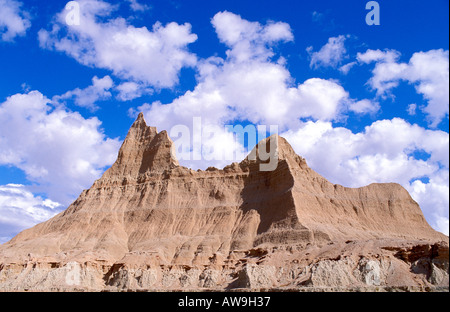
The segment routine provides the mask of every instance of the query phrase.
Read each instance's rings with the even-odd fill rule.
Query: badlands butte
[[[448,237],[432,229],[426,221],[419,206],[404,188],[395,183],[375,184],[359,188],[348,188],[331,183],[310,168],[304,159],[296,154],[285,139],[275,136],[264,139],[267,148],[272,139],[278,143],[278,163],[275,171],[261,171],[259,158],[248,157],[240,163],[234,163],[222,169],[211,168],[196,171],[180,166],[172,152],[173,144],[167,133],[148,126],[141,113],[132,126],[119,152],[116,162],[98,180],[64,211],[49,220],[24,231],[0,247],[0,291],[281,291],[448,291],[449,282],[448,267],[449,254]],[[250,155],[259,155],[260,142]]]

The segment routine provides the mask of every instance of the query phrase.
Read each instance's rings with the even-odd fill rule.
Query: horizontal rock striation
[[[448,287],[448,237],[433,230],[424,219],[421,209],[404,188],[397,184],[376,184],[354,189],[333,184],[309,168],[305,160],[296,154],[284,137],[272,136],[259,143],[246,159],[221,169],[209,168],[205,171],[196,171],[180,166],[174,155],[173,144],[167,133],[147,126],[141,113],[132,126],[111,168],[63,212],[51,219],[19,234],[9,242],[0,246],[0,290],[153,290],[206,289],[225,290],[236,289],[335,290],[344,289],[389,290],[393,287],[408,290],[437,290]],[[276,142],[278,164],[274,171],[261,171],[260,148],[265,148]]]

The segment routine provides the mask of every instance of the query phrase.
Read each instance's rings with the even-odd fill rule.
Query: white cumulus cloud
[[[49,199],[44,199],[39,196],[35,196],[26,186],[18,184],[8,184],[6,185],[0,185],[0,243],[3,243],[12,238],[11,236],[25,229],[33,226],[38,223],[45,221],[57,214],[63,207],[62,205]]]
[[[15,37],[20,36],[24,36],[26,32],[31,25],[30,17],[28,12],[22,9],[22,3],[18,1],[14,0],[0,0],[0,37],[2,41],[12,41]]]
[[[36,190],[46,194],[51,199],[66,205],[77,196],[84,189],[90,187],[93,181],[99,177],[105,168],[113,163],[121,143],[116,139],[108,139],[100,128],[101,122],[96,118],[85,119],[78,113],[69,111],[62,107],[54,107],[50,105],[51,101],[38,91],[32,91],[26,94],[17,94],[10,97],[0,104],[0,165],[14,166],[24,171],[28,180],[36,184]]]
[[[380,108],[380,104],[378,102],[369,100],[367,99],[362,99],[364,100],[357,101],[353,101],[349,103],[349,110],[357,114],[369,114],[377,112]]]
[[[282,22],[270,22],[266,25],[262,25],[257,22],[250,22],[231,12],[225,11],[216,14],[212,19],[212,23],[221,42],[230,48],[227,52],[227,56],[234,59],[238,62],[246,61],[250,59],[266,59],[273,56],[273,52],[268,47],[279,41],[288,42],[293,40],[293,35],[289,25]]]
[[[448,170],[443,170],[431,176],[426,184],[420,180],[416,180],[410,184],[407,188],[413,198],[418,202],[425,213],[429,215],[428,219],[432,220],[432,226],[439,231],[449,236],[449,208],[449,171]]]
[[[151,94],[153,93],[152,89],[149,88],[142,84],[130,81],[127,81],[122,83],[115,88],[115,90],[119,92],[116,97],[118,100],[123,101],[130,101],[136,98],[138,98],[145,94]]]
[[[95,102],[109,99],[112,95],[110,91],[113,88],[114,84],[110,76],[106,76],[102,78],[99,78],[95,76],[92,80],[92,85],[87,87],[84,89],[77,88],[73,90],[67,92],[62,95],[53,97],[52,100],[57,102],[63,100],[73,99],[75,104],[78,106],[87,108],[93,111],[99,108],[98,107]]]
[[[392,89],[398,86],[401,81],[405,81],[413,85],[418,93],[422,95],[427,102],[424,106],[423,110],[427,115],[432,127],[436,127],[444,118],[448,118],[449,110],[449,52],[442,49],[423,52],[417,52],[413,54],[408,63],[402,63],[398,61],[400,53],[393,50],[382,51],[370,49],[363,53],[358,53],[357,58],[359,62],[364,63],[377,62],[372,72],[373,76],[369,81],[370,86],[377,91],[377,95],[384,96],[391,93]]]
[[[151,8],[149,5],[140,3],[136,0],[127,0],[128,3],[129,1],[130,8],[135,12],[143,12],[147,11]]]
[[[317,52],[313,52],[313,47],[311,46],[307,48],[307,51],[310,55],[310,68],[328,67],[332,67],[336,68],[344,59],[346,56],[347,51],[345,45],[345,41],[348,36],[341,35],[337,37],[333,37],[329,38],[327,43]],[[343,72],[347,72],[353,64],[345,66],[342,70]]]
[[[150,30],[146,26],[138,28],[131,25],[123,17],[112,18],[111,15],[117,7],[99,0],[80,0],[80,25],[67,25],[65,20],[67,12],[63,11],[57,15],[51,30],[39,30],[39,39],[41,47],[64,52],[79,62],[84,65],[110,70],[119,78],[143,83],[156,88],[170,88],[177,84],[180,70],[184,67],[194,66],[197,59],[195,55],[189,52],[187,46],[197,40],[197,36],[191,32],[191,25],[186,23],[182,25],[173,22],[166,25],[156,22]]]

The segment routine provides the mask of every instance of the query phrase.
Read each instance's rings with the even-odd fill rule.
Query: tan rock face
[[[206,171],[195,171],[179,166],[173,152],[173,144],[166,132],[147,126],[142,113],[132,126],[121,148],[116,162],[66,210],[48,221],[22,232],[0,248],[0,289],[110,290],[121,289],[226,289],[243,287],[248,289],[271,288],[302,289],[309,287],[351,288],[366,287],[448,287],[448,237],[433,230],[426,222],[420,208],[399,184],[373,184],[362,188],[352,189],[332,184],[308,167],[306,161],[296,154],[285,139],[274,135],[260,143],[244,161],[220,169],[210,168]],[[261,171],[260,148],[268,147],[275,142],[277,147],[276,170]],[[413,261],[403,254],[415,253],[414,245],[436,251],[421,254]],[[412,267],[422,267],[415,273]]]

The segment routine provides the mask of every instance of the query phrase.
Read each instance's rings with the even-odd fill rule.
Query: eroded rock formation
[[[250,290],[271,289],[304,291],[333,290],[448,290],[448,237],[433,230],[425,220],[420,207],[399,184],[375,184],[355,189],[332,184],[311,169],[303,158],[297,155],[283,137],[272,136],[261,142],[249,156],[258,155],[260,146],[270,146],[271,140],[276,140],[278,161],[275,171],[261,171],[259,157],[248,157],[240,163],[234,163],[222,169],[209,168],[205,171],[196,171],[180,166],[173,152],[173,144],[167,133],[147,126],[141,113],[132,126],[119,152],[117,160],[110,169],[63,212],[51,219],[19,234],[9,242],[0,246],[0,290],[195,290],[210,289],[217,290],[240,289]]]

